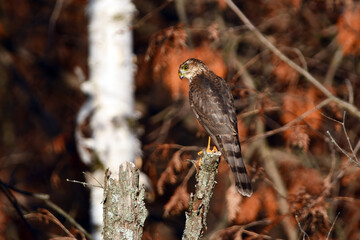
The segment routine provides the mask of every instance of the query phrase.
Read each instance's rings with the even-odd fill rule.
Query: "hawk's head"
[[[184,78],[184,77],[191,81],[193,77],[200,73],[202,71],[208,68],[207,67],[201,60],[200,60],[193,58],[191,58],[187,60],[180,65],[178,72],[180,79]]]

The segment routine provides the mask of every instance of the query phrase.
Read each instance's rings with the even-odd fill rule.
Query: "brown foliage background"
[[[153,190],[146,201],[149,214],[144,230],[144,239],[181,239],[190,193],[194,191],[197,153],[207,145],[207,135],[193,117],[187,102],[188,82],[178,78],[177,70],[180,63],[191,57],[202,59],[214,72],[228,81],[233,93],[238,114],[240,138],[244,155],[252,180],[255,191],[251,198],[243,198],[234,190],[232,178],[225,160],[221,162],[208,218],[206,236],[210,239],[252,239],[265,235],[274,238],[287,238],[283,223],[287,217],[300,235],[299,223],[309,239],[325,239],[330,232],[330,239],[360,239],[360,189],[359,168],[339,151],[329,138],[328,130],[343,150],[351,155],[350,141],[356,156],[360,146],[360,120],[347,113],[345,124],[349,142],[342,128],[343,112],[333,103],[315,111],[283,132],[253,141],[249,140],[287,124],[313,108],[325,99],[324,95],[306,81],[286,63],[271,54],[243,25],[223,0],[214,1],[196,0],[184,6],[185,12],[176,7],[175,1],[150,0],[146,1],[134,0],[137,10],[133,25],[136,72],[136,109],[141,115],[137,128],[142,144],[142,170],[152,180]],[[74,132],[76,115],[85,98],[80,89],[80,83],[87,78],[87,30],[86,1],[64,1],[57,19],[52,18],[56,1],[17,1],[0,1],[0,124],[2,136],[0,140],[0,179],[5,185],[35,193],[48,193],[51,199],[69,213],[84,227],[89,230],[89,198],[87,190],[80,185],[66,182],[66,178],[83,180],[82,171],[91,171],[91,167],[83,165],[76,151]],[[294,61],[308,70],[335,95],[352,103],[360,108],[360,52],[360,4],[355,1],[330,1],[270,0],[266,1],[234,1],[237,5],[270,41]],[[0,193],[0,239],[47,239],[51,236],[63,237],[66,232],[81,240],[85,237],[61,217],[46,207],[42,201],[10,190],[28,220],[23,221],[9,200],[9,196],[3,189]],[[286,196],[281,195],[271,178],[261,153],[265,145],[277,156],[274,161],[286,190]],[[284,198],[288,207],[287,213],[281,213],[279,202]]]

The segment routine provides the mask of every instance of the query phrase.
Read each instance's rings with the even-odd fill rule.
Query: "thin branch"
[[[354,149],[354,153],[357,154],[358,150],[359,152],[360,146],[360,139],[356,145],[355,145]]]
[[[340,151],[347,157],[352,161],[355,163],[356,163],[354,159],[343,149],[341,148],[332,136],[328,130],[327,133],[329,136],[331,140]]]
[[[262,109],[256,109],[245,112],[238,115],[238,117],[243,118],[244,118],[257,114],[261,112],[271,112],[280,110],[282,109],[278,106],[274,106],[276,107],[270,107]]]
[[[50,200],[50,196],[47,194],[37,193],[33,193],[26,191],[18,189],[3,182],[2,182],[0,178],[0,186],[3,186],[14,191],[27,196],[33,197],[40,200],[44,201],[44,203],[55,211],[63,217],[68,221],[75,227],[81,231],[87,238],[87,239],[92,240],[92,236],[73,218],[67,213],[57,205]]]
[[[143,17],[135,23],[134,23],[132,28],[135,29],[141,26],[142,25],[152,17],[163,9],[169,4],[173,2],[175,0],[168,0],[166,1],[158,7],[152,11],[148,13]]]
[[[63,217],[68,221],[75,227],[81,231],[87,238],[87,239],[91,240],[93,239],[90,233],[87,232],[78,222],[61,208],[50,200],[51,199],[48,199],[44,200],[45,204],[51,208]]]
[[[41,219],[41,220],[46,222],[50,221],[52,222],[64,231],[64,232],[67,236],[66,239],[76,240],[76,238],[74,236],[53,214],[46,209],[38,209],[38,212],[32,213],[27,213],[25,217],[30,220],[33,219]]]
[[[303,234],[303,240],[307,239],[306,238],[306,237],[310,239],[310,238],[307,233],[303,230],[301,225],[298,219],[298,217],[296,214],[295,217],[297,223],[300,230]]]
[[[245,229],[265,224],[270,224],[271,220],[266,219],[264,220],[255,221],[245,225],[234,225],[230,227],[220,230],[217,231],[208,238],[208,239],[213,240],[222,239],[223,235],[227,236],[227,234],[235,234],[233,233],[239,234],[244,233],[257,238],[255,239],[274,239],[274,238],[263,234],[259,234]]]
[[[345,123],[346,111],[344,111],[343,116],[343,120],[342,124],[343,130],[344,132],[349,146],[354,158],[356,161],[356,162],[360,163],[359,162],[353,148],[349,137],[347,133],[346,126],[345,128]]]
[[[263,134],[259,134],[250,138],[247,139],[246,142],[250,142],[264,138],[283,132],[296,123],[302,121],[302,120],[313,112],[321,108],[330,103],[334,99],[328,98],[321,102],[313,108],[304,113],[297,118],[289,122],[283,126],[279,128],[269,131]]]
[[[325,85],[331,86],[336,72],[343,58],[343,56],[342,49],[338,48],[335,53],[329,67],[325,77],[324,84]]]
[[[187,174],[183,180],[181,185],[182,185],[186,186],[189,180],[193,175],[196,169],[196,166],[192,166],[190,170],[189,170]]]
[[[354,102],[354,93],[352,85],[349,79],[345,79],[345,82],[348,89],[349,94],[349,98],[348,102],[351,104],[355,103]]]
[[[342,125],[343,130],[348,143],[349,147],[351,151],[352,157],[342,148],[339,145],[332,136],[328,130],[327,132],[328,136],[329,134],[330,139],[341,152],[348,157],[348,159],[354,163],[359,167],[360,167],[360,163],[353,148],[349,137],[347,133],[347,131],[345,125],[346,112],[344,112],[343,115],[343,121],[341,122],[337,120],[330,118],[328,118]]]
[[[329,231],[326,239],[327,240],[329,239],[332,231],[336,222],[338,217],[339,217],[340,213],[339,211],[337,215],[335,218]]]
[[[38,234],[37,236],[36,232],[28,222],[25,217],[19,205],[17,200],[13,194],[12,193],[6,186],[6,184],[0,180],[0,189],[8,199],[13,206],[16,211],[25,225],[30,231],[35,240],[39,239]]]
[[[238,7],[234,4],[232,0],[226,0],[227,4],[244,23],[250,31],[252,31],[259,40],[261,42],[268,48],[283,61],[293,68],[303,76],[326,96],[332,101],[336,102],[339,106],[355,116],[360,119],[360,112],[358,108],[354,105],[340,99],[335,96],[316,79],[307,71],[291,60],[286,56],[267,39],[250,21]]]

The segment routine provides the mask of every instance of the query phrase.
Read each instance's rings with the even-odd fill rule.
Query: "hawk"
[[[237,117],[234,105],[233,97],[225,80],[215,74],[201,61],[197,59],[191,58],[181,64],[178,72],[180,79],[185,78],[189,79],[189,98],[190,106],[200,123],[212,139],[214,143],[228,163],[232,172],[233,172],[237,189],[242,195],[250,197],[253,192],[249,178],[242,158],[240,142],[238,138]]]

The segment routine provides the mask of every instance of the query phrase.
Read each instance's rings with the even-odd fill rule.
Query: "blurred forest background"
[[[144,239],[181,239],[190,194],[194,189],[194,169],[190,159],[197,159],[197,152],[206,147],[207,136],[195,119],[187,103],[188,81],[178,79],[178,64],[191,57],[202,59],[215,73],[227,80],[232,90],[238,112],[240,138],[245,159],[255,192],[251,198],[243,198],[235,191],[227,163],[221,162],[207,223],[206,239],[289,239],[295,234],[304,239],[360,239],[360,163],[357,158],[360,147],[360,118],[354,114],[347,112],[335,101],[329,101],[322,91],[266,48],[229,7],[225,0],[196,0],[190,1],[134,0],[137,10],[132,28],[134,33],[134,61],[136,65],[136,109],[140,115],[136,130],[142,144],[141,170],[150,177],[154,188],[148,192],[146,203],[149,213],[144,229]],[[0,239],[44,239],[74,235],[78,240],[87,238],[79,229],[51,207],[51,203],[32,193],[48,193],[51,200],[89,231],[89,192],[84,186],[65,181],[69,178],[84,181],[83,171],[91,171],[92,167],[82,163],[77,153],[74,135],[77,112],[86,98],[79,88],[88,76],[87,58],[88,54],[86,0],[0,0],[0,132]],[[256,0],[234,2],[250,20],[280,51],[309,72],[336,97],[360,108],[360,4],[350,0]]]

